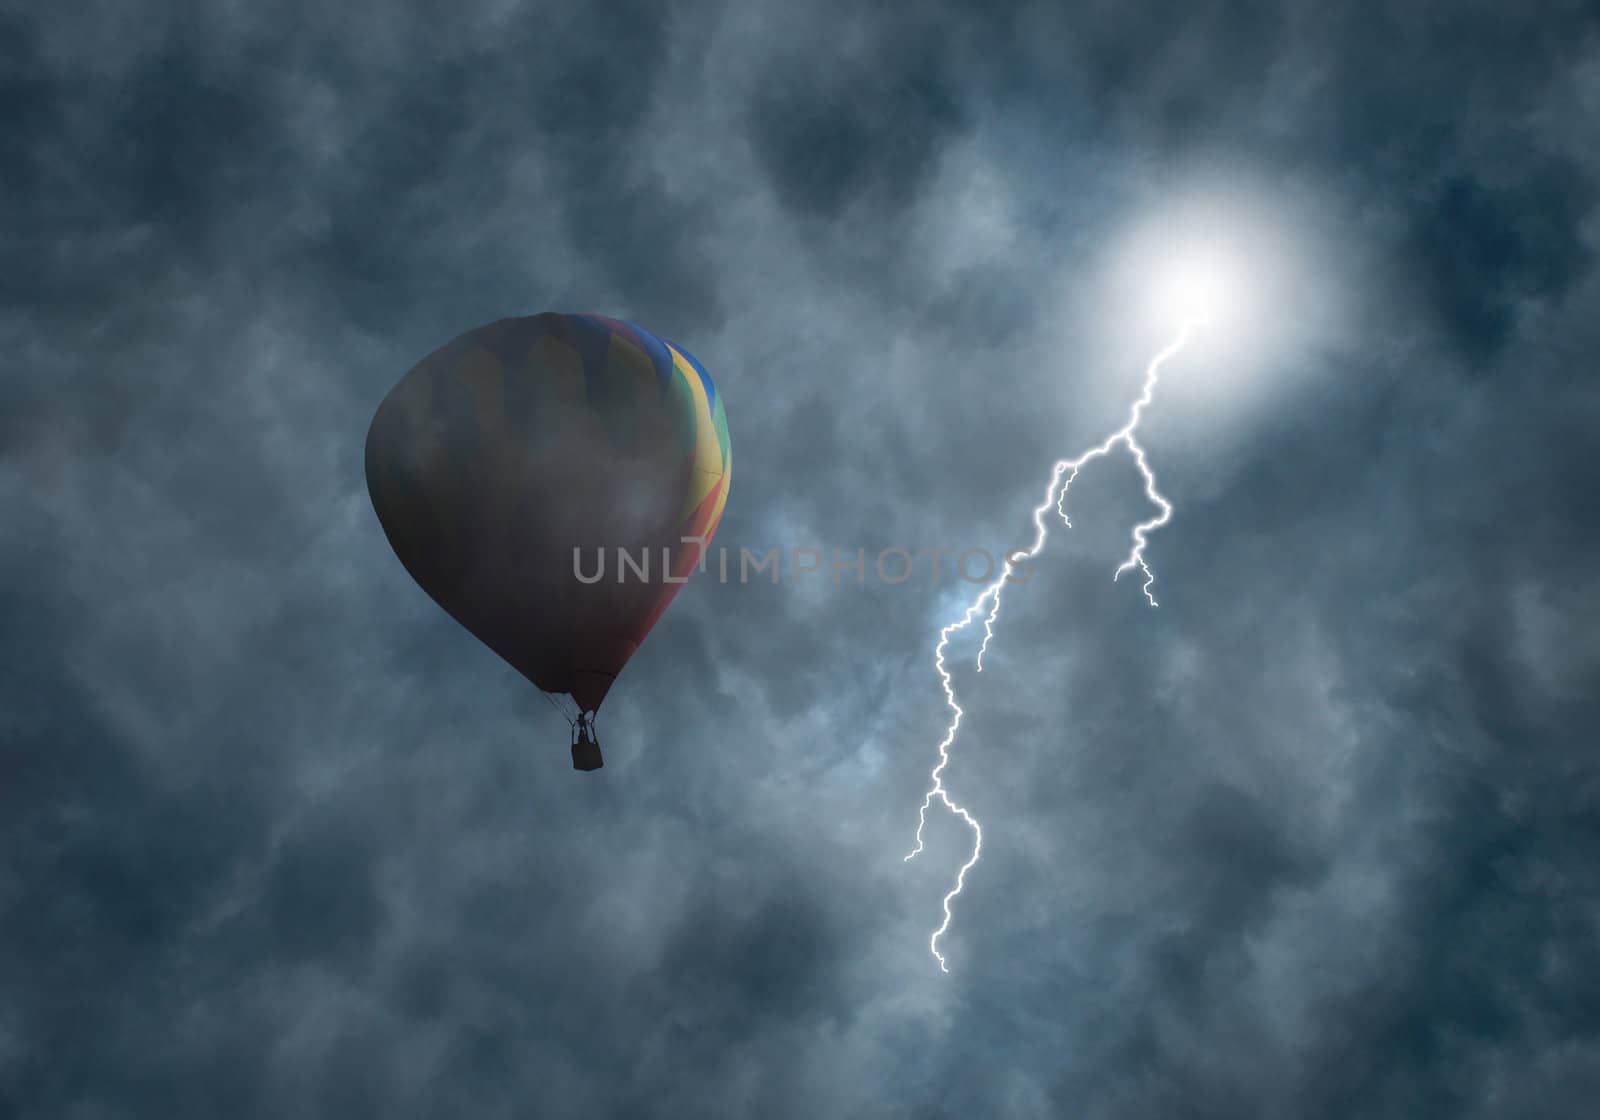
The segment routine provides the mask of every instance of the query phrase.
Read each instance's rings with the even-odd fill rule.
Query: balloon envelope
[[[542,690],[572,695],[583,712],[598,709],[613,681],[690,574],[720,520],[728,492],[731,457],[724,405],[709,375],[688,352],[632,324],[600,316],[545,313],[498,321],[465,333],[424,358],[389,392],[373,419],[366,442],[365,471],[374,509],[397,556],[419,585],[453,617]]]

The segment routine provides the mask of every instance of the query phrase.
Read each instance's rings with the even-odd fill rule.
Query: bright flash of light
[[[1176,262],[1165,269],[1163,278],[1156,290],[1157,309],[1166,319],[1190,322],[1213,322],[1227,318],[1236,311],[1242,295],[1241,287],[1223,255],[1201,247],[1197,247],[1179,255]]]
[[[1144,557],[1148,533],[1168,523],[1173,506],[1157,491],[1155,476],[1134,434],[1146,408],[1150,405],[1161,367],[1186,345],[1193,330],[1204,322],[1209,310],[1190,302],[1179,334],[1148,365],[1140,396],[1134,401],[1127,423],[1099,444],[1076,458],[1055,462],[1044,499],[1033,511],[1035,538],[1028,551],[1010,553],[1000,575],[969,604],[960,618],[942,628],[935,649],[935,664],[952,718],[938,747],[939,761],[930,774],[931,785],[920,808],[915,848],[903,858],[908,862],[925,849],[923,837],[928,811],[937,799],[974,832],[972,856],[960,867],[954,886],[943,898],[943,920],[930,936],[929,947],[942,971],[949,972],[945,957],[938,951],[938,944],[952,922],[952,902],[964,889],[965,877],[981,858],[982,827],[969,811],[954,801],[942,782],[964,713],[958,702],[944,657],[952,635],[968,627],[987,608],[983,640],[977,658],[977,671],[982,672],[982,659],[992,639],[1001,604],[1001,593],[1018,560],[1034,559],[1042,550],[1048,538],[1046,515],[1053,506],[1067,528],[1072,526],[1064,508],[1068,490],[1083,465],[1108,454],[1120,444],[1128,449],[1143,477],[1146,495],[1159,511],[1156,516],[1133,527],[1131,551],[1113,574],[1113,580],[1137,566],[1145,577],[1143,592],[1151,607],[1159,605],[1151,591],[1155,578]],[[1188,292],[1215,293],[1212,279],[1184,279],[1176,286]]]

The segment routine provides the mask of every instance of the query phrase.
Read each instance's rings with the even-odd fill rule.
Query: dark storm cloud
[[[356,289],[371,300],[367,320],[377,326],[395,299],[460,301],[463,321],[471,321],[480,291],[452,292],[447,276],[458,263],[447,259],[458,249],[438,231],[473,225],[478,208],[499,203],[516,160],[537,152],[549,176],[542,189],[513,195],[516,205],[558,217],[561,229],[626,300],[645,292],[677,322],[692,327],[718,316],[714,270],[696,253],[696,229],[706,223],[705,203],[688,204],[668,198],[638,155],[649,134],[647,119],[668,58],[669,9],[649,4],[557,6],[521,10],[494,29],[460,43],[433,44],[423,25],[408,30],[406,73],[386,72],[359,83],[329,76],[335,101],[353,100],[358,122],[341,170],[343,185],[329,219],[332,234],[315,252],[330,290]],[[471,264],[477,274],[503,286],[557,247],[477,244]],[[418,243],[437,256],[432,270],[416,268]],[[341,41],[331,49],[360,55],[360,45]],[[532,254],[532,261],[513,256],[514,247]]]
[[[437,16],[385,6],[56,10],[0,19],[0,178],[9,199],[0,305],[7,408],[0,411],[0,666],[0,1111],[15,1115],[1216,1116],[1587,1116],[1596,1078],[1597,611],[1593,388],[1596,26],[1582,6],[919,5],[915,13],[702,5],[480,5]],[[599,781],[564,769],[559,722],[516,676],[430,604],[389,554],[362,489],[360,443],[381,395],[421,354],[473,324],[551,306],[626,314],[685,342],[710,366],[728,400],[736,469],[719,544],[826,550],[820,576],[690,585],[607,703]],[[1272,312],[1281,335],[1244,375],[1196,352],[1151,408],[1145,440],[1178,516],[1151,539],[1162,609],[1107,577],[1143,500],[1125,458],[1094,466],[1073,489],[1074,523],[1009,598],[983,678],[951,652],[968,719],[947,782],[985,823],[985,843],[936,970],[925,943],[969,837],[936,811],[919,860],[903,864],[943,720],[930,643],[972,585],[871,579],[879,548],[1020,544],[1046,466],[1120,417],[1147,344],[1093,289],[1105,243],[1196,183],[1284,204],[1310,254]],[[829,579],[832,548],[868,552],[866,585]]]
[[[1442,317],[1471,352],[1495,349],[1507,336],[1519,301],[1561,296],[1591,265],[1577,235],[1593,200],[1591,187],[1576,168],[1544,157],[1519,174],[1511,185],[1497,189],[1466,177],[1451,178],[1433,189],[1418,208],[1413,234],[1416,258]]]
[[[804,217],[831,219],[853,204],[868,202],[890,215],[906,207],[933,172],[935,159],[948,133],[960,124],[960,109],[943,67],[914,48],[895,51],[887,68],[878,59],[841,73],[817,72],[813,58],[786,59],[757,94],[751,110],[753,145],[781,201]]]

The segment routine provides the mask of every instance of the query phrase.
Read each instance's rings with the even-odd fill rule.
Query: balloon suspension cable
[[[567,711],[554,697],[551,693],[541,689],[540,692],[557,712],[569,723],[569,726],[575,726],[581,718],[581,713],[577,720],[571,715]]]

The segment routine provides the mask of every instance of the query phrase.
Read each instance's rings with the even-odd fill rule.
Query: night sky
[[[111,1117],[1276,1118],[1591,1117],[1600,1094],[1600,282],[1600,17],[1589,3],[779,3],[229,3],[0,5],[0,1116],[47,1120]],[[932,642],[977,588],[923,560],[904,584],[817,575],[690,583],[620,679],[599,719],[606,769],[574,773],[564,724],[535,689],[432,604],[384,541],[361,473],[365,429],[384,394],[422,355],[478,323],[550,309],[615,314],[684,344],[725,394],[733,450],[732,493],[716,542],[734,551],[1022,546],[1052,465],[1120,426],[1148,359],[1173,333],[1149,298],[1164,262],[1197,237],[1223,246],[1241,280],[1236,312],[1171,363],[1140,433],[1175,516],[1149,543],[1160,609],[1111,574],[1149,506],[1126,454],[1086,469],[1032,581],[1012,588],[982,676],[963,637],[950,656],[968,718],[945,781],[986,828],[938,968],[927,941],[970,836],[948,813],[930,816],[927,852],[904,864],[945,717]]]

